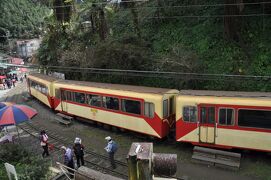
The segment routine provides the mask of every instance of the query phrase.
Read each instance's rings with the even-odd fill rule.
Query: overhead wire
[[[131,7],[127,7],[124,9],[134,9],[151,8],[183,8],[200,7],[211,7],[228,6],[246,5],[256,5],[271,4],[271,1],[266,1],[264,2],[257,2],[251,3],[247,2],[241,3],[230,3],[212,4],[198,4],[182,5],[164,6],[163,7],[159,6],[146,6],[138,8]],[[61,5],[59,6],[49,6],[49,8],[56,8],[69,7],[73,7],[77,5]],[[137,2],[150,2],[148,1],[141,1],[137,0],[139,1],[124,1],[118,4],[132,3]],[[109,2],[103,2],[99,3],[90,3],[93,4],[109,4],[111,3]],[[112,3],[111,4],[115,4],[113,3]]]
[[[59,70],[67,72],[83,72],[80,70],[88,70],[87,74],[88,73],[103,74],[114,74],[118,75],[130,73],[133,76],[141,76],[148,75],[148,77],[156,77],[160,75],[171,78],[171,77],[182,76],[186,76],[196,78],[205,77],[205,79],[222,78],[220,77],[227,78],[234,78],[249,79],[260,80],[258,79],[270,80],[271,76],[264,76],[242,75],[236,75],[214,74],[208,74],[192,73],[170,72],[148,71],[127,70],[113,69],[86,68],[82,68],[51,66],[46,66],[46,68]],[[139,18],[151,19],[155,19],[162,18],[160,19],[187,18],[205,18],[228,17],[247,17],[266,16],[270,16],[271,14],[266,14],[262,13],[260,14],[244,14],[222,15],[193,15],[175,16],[171,16],[149,17],[147,16]],[[221,4],[196,4],[192,5],[172,6],[167,6],[161,7],[149,6],[137,8],[135,9],[150,8],[177,8],[200,7],[216,7],[223,6],[246,5],[254,5],[271,4],[271,2],[259,2],[255,3],[243,3]],[[63,6],[52,6],[56,8],[66,7],[67,5]],[[135,1],[126,1],[122,3],[124,3],[135,2]],[[103,3],[92,3],[95,4],[104,4],[109,2],[105,2]],[[65,13],[56,13],[59,14],[67,14]],[[31,68],[39,68],[38,66],[34,67]],[[141,2],[146,2],[148,1],[139,1]],[[69,5],[69,7],[74,5]]]
[[[170,16],[158,16],[160,17],[154,16],[144,16],[138,17],[139,20],[148,19],[169,19],[188,18],[215,18],[234,17],[257,17],[270,16],[271,14],[267,14],[263,12],[263,13],[242,14],[223,14],[203,15],[190,15]],[[126,8],[121,10],[125,10],[130,9],[141,10],[147,8],[158,8],[156,9],[163,8],[182,8],[201,7],[212,7],[227,6],[246,5],[260,5],[271,4],[271,1],[264,1],[266,2],[262,2],[246,3],[247,2],[241,3],[232,3],[226,4],[228,3],[218,4],[193,4],[189,5],[169,6],[162,6],[164,7],[158,6],[148,6],[133,8]],[[61,6],[50,6],[54,8],[68,7],[75,6],[73,5],[63,5]],[[138,2],[140,1],[124,1],[120,3]],[[56,14],[66,14],[68,13],[62,12],[56,12]],[[110,3],[108,2],[103,2],[99,3],[92,3],[95,4],[99,4]],[[91,10],[94,11],[99,12],[99,10]],[[149,1],[145,1],[143,2],[147,2]],[[117,10],[120,11],[121,9]]]
[[[64,66],[52,66],[30,65],[32,66],[26,65],[22,65],[6,64],[4,65],[15,67],[20,67],[38,69],[56,70],[64,72],[75,72],[95,74],[112,75],[125,75],[143,77],[157,77],[181,79],[189,79],[210,80],[214,80],[223,78],[227,78],[225,80],[258,80],[271,80],[271,76],[267,76],[247,75],[243,75],[221,74],[216,74],[192,73],[182,72],[160,71],[155,71],[137,70],[133,70],[113,69],[91,68],[74,67]]]

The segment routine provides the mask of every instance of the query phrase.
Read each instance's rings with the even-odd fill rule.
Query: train
[[[50,76],[37,73],[33,73],[27,76],[28,93],[53,110],[68,115],[81,118],[136,132],[161,139],[167,137],[173,130],[177,142],[185,142],[200,146],[204,146],[213,148],[228,149],[234,148],[261,151],[271,152],[271,93],[259,92],[210,91],[204,90],[183,90],[138,86],[65,80],[58,79]]]

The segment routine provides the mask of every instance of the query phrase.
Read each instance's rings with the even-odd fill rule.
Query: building
[[[35,54],[37,50],[40,46],[41,42],[41,39],[29,39],[27,40],[20,40],[16,41],[17,51],[17,56],[23,58],[23,59],[27,59],[33,56],[33,54]]]

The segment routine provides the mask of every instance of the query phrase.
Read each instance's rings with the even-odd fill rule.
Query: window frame
[[[197,123],[199,121],[198,118],[198,107],[196,106],[189,105],[187,106],[183,106],[182,111],[182,113],[183,121],[187,123]],[[190,108],[192,107],[196,109],[196,115],[195,113],[196,121],[194,122],[190,121],[191,117],[190,119]],[[184,118],[184,108],[185,108],[188,107],[189,109],[189,121],[185,121]]]
[[[142,116],[143,111],[142,110],[142,101],[141,100],[137,100],[128,98],[121,98],[120,101],[121,105],[120,103],[121,107],[120,111],[124,113],[126,113],[130,115],[138,116]],[[135,101],[139,102],[140,106],[140,114],[132,113],[125,111],[123,111],[123,100],[134,101]]]
[[[44,84],[31,79],[29,79],[30,83],[30,88],[32,88],[39,92],[40,93],[46,96],[50,95],[49,94],[49,87],[48,89],[47,85]],[[44,89],[45,87],[46,91],[45,93],[43,92],[42,92],[43,87]],[[36,88],[37,85],[39,88]]]
[[[236,120],[235,113],[235,111],[236,113],[235,108],[229,107],[219,107],[218,110],[218,125],[223,126],[235,126]],[[233,111],[233,124],[229,125],[225,124],[220,124],[220,110],[222,109],[226,109],[226,118],[227,116],[227,109],[232,109]]]
[[[197,107],[199,108],[199,118],[198,120],[200,124],[210,125],[214,125],[218,122],[217,121],[216,115],[217,107],[213,105],[205,105]],[[209,114],[211,108],[214,108],[214,119],[213,121],[215,122],[210,123],[210,114],[209,116],[210,112]],[[202,120],[202,112],[203,108],[206,109],[206,112],[205,117],[206,119],[203,123]]]
[[[155,104],[151,102],[144,102],[144,116],[149,118],[153,119],[155,115]],[[145,114],[145,110],[146,104],[148,104],[149,110],[149,111],[148,115]],[[153,112],[151,117],[150,115],[150,111],[151,107],[150,109],[151,106],[149,105],[153,105]]]
[[[247,110],[262,111],[270,111],[271,113],[271,110],[270,109],[266,109],[260,108],[261,109],[253,108],[238,108],[237,111],[237,120],[236,124],[238,127],[245,128],[261,129],[264,130],[271,130],[271,128],[256,127],[247,126],[243,126],[239,125],[239,110]]]
[[[74,94],[73,98],[74,96],[74,101],[73,102],[80,104],[86,104],[86,93],[75,91],[73,92]],[[75,96],[78,94],[84,94],[84,102],[82,103],[77,101],[77,97]],[[82,97],[81,95],[80,98]]]
[[[62,89],[65,93],[64,96],[65,94],[65,101],[68,102],[75,102],[74,99],[74,91]],[[70,93],[70,97],[68,99],[68,93]]]
[[[109,96],[105,95],[107,96],[99,96],[101,97],[101,101],[102,105],[101,107],[104,109],[111,111],[121,111],[121,107],[120,98],[113,96]],[[104,106],[104,98],[113,98],[118,100],[118,109],[111,109]]]
[[[95,108],[101,108],[106,109],[108,108],[104,108],[103,105],[103,96],[99,94],[92,93],[88,92],[85,93],[85,99],[86,97],[85,101],[86,103],[85,104],[90,107]],[[90,105],[88,101],[89,101],[87,97],[90,95],[93,96],[98,96],[100,100],[100,106],[96,106],[91,104]]]

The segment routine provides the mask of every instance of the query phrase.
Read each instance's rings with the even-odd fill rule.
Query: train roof
[[[200,90],[181,90],[179,94],[179,95],[196,96],[203,96],[228,97],[236,97],[253,98],[271,98],[271,93],[269,92],[247,92],[229,91],[218,91]]]
[[[42,79],[46,81],[53,82],[59,80],[59,79],[54,77],[42,74],[38,73],[32,73],[27,76],[30,77],[28,76],[32,77],[31,76]]]
[[[142,86],[124,85],[118,84],[102,83],[92,82],[82,81],[64,80],[60,80],[55,83],[57,83],[70,86],[77,86],[92,87],[106,89],[115,90],[128,91],[142,93],[147,93],[162,94],[166,94],[175,89],[160,88],[148,87]],[[177,91],[179,90],[175,90],[177,95]]]

